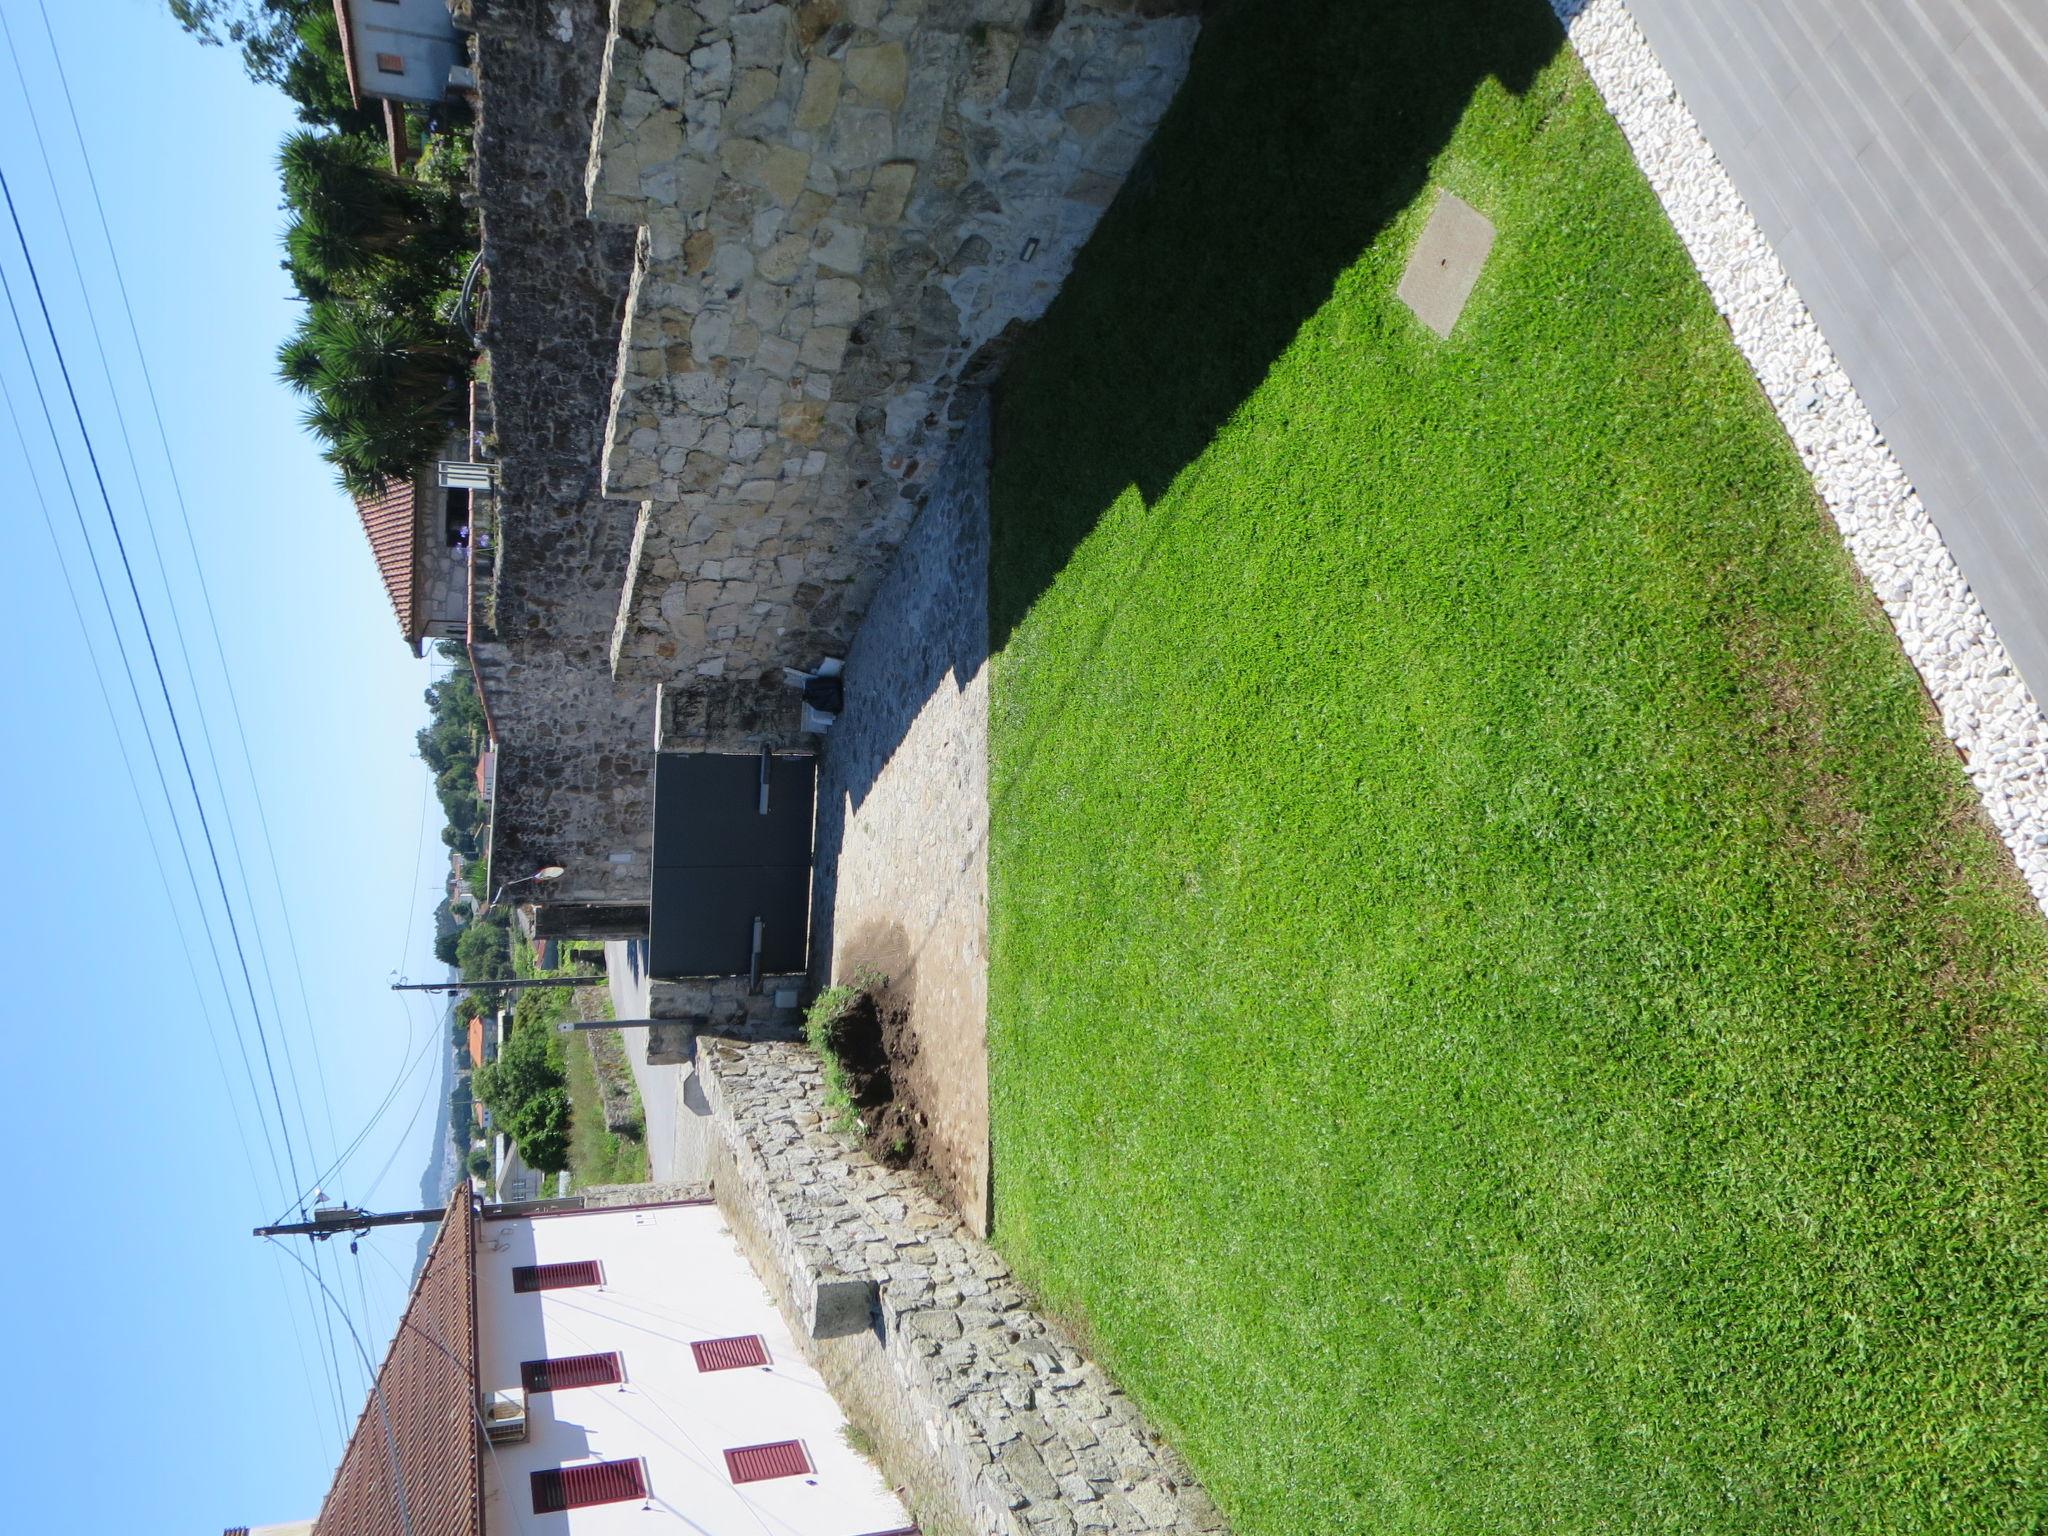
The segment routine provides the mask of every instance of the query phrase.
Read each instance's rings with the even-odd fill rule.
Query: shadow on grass
[[[1558,20],[1542,1],[1446,0],[1419,6],[1357,0],[1235,0],[1207,22],[1188,80],[1123,194],[1104,218],[1048,316],[1028,335],[997,389],[989,607],[991,648],[999,651],[1105,510],[1132,485],[1153,503],[1255,390],[1301,327],[1329,298],[1337,279],[1426,185],[1429,165],[1451,137],[1476,89],[1491,78],[1519,96],[1564,43]]]
[[[1201,454],[1365,249],[1425,188],[1430,163],[1449,141],[1477,88],[1492,78],[1519,95],[1564,43],[1558,23],[1543,0],[1443,0],[1411,7],[1380,0],[1223,0],[1208,19],[1188,78],[1140,165],[1090,241],[1049,314],[1024,337],[995,391],[992,483],[978,484],[980,421],[957,444],[949,470],[904,545],[847,660],[847,709],[828,744],[820,789],[811,956],[814,988],[831,981],[839,855],[850,823],[930,699],[975,677],[992,649],[998,651],[1105,511],[1132,484],[1152,502]]]

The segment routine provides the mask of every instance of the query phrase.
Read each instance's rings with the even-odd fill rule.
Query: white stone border
[[[2048,904],[2048,725],[1901,466],[1677,90],[1621,0],[1550,0],[1576,52],[1629,143],[1743,353],[1810,472],[1857,566],[1876,591],[1907,655],[1919,671],[1996,829],[2012,852],[2037,902]]]

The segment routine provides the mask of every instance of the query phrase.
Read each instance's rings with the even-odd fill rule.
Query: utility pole
[[[440,1207],[374,1214],[349,1206],[316,1207],[311,1221],[260,1226],[251,1235],[262,1238],[305,1236],[321,1242],[337,1234],[359,1234],[373,1228],[427,1224],[444,1219],[446,1211]],[[480,1215],[488,1220],[586,1209],[583,1195],[573,1194],[520,1201],[480,1203]]]
[[[538,978],[513,978],[479,981],[460,981],[449,983],[393,983],[391,989],[397,991],[417,991],[451,993],[478,991],[503,991],[553,987],[570,988],[609,985],[608,977],[600,975],[585,977]]]
[[[446,1212],[440,1207],[387,1213],[369,1213],[350,1206],[316,1207],[311,1221],[257,1227],[252,1231],[256,1237],[309,1236],[322,1240],[339,1232],[357,1232],[376,1227],[425,1224],[442,1219]]]

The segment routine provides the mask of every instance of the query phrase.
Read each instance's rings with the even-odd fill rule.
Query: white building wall
[[[348,15],[359,86],[363,96],[426,103],[439,102],[445,97],[450,68],[462,61],[458,35],[445,0],[349,0]],[[386,74],[378,68],[378,54],[398,55],[404,62],[403,74]]]
[[[872,1464],[848,1446],[838,1405],[800,1352],[768,1294],[740,1252],[715,1205],[538,1216],[482,1224],[477,1258],[479,1385],[485,1393],[520,1385],[522,1361],[612,1351],[621,1355],[626,1383],[533,1395],[528,1402],[529,1439],[495,1448],[484,1463],[485,1536],[652,1536],[665,1530],[701,1536],[854,1536],[906,1530],[912,1522]],[[535,1469],[644,1457],[651,1499],[546,1515],[533,1513],[529,1476]],[[811,1476],[735,1485],[728,1479],[723,1450],[788,1439],[801,1440],[815,1469]],[[512,1272],[517,1265],[592,1260],[603,1265],[603,1287],[514,1294]],[[747,1334],[765,1339],[769,1367],[699,1373],[690,1342]]]

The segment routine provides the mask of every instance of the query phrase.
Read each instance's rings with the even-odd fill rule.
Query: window
[[[380,52],[376,56],[377,69],[383,74],[400,75],[405,74],[405,61],[400,54]]]
[[[647,1488],[643,1460],[636,1458],[630,1460],[592,1463],[577,1466],[536,1471],[531,1474],[532,1503],[535,1514],[546,1514],[595,1505],[646,1498]]]
[[[699,1372],[707,1372],[768,1365],[769,1359],[764,1340],[758,1334],[693,1342],[691,1346]]]
[[[595,1261],[575,1261],[515,1267],[512,1273],[514,1293],[522,1293],[564,1288],[602,1285],[601,1266]]]
[[[522,1362],[521,1368],[522,1385],[529,1394],[620,1383],[624,1380],[620,1356],[615,1351]]]
[[[727,1450],[723,1452],[731,1482],[738,1484],[809,1474],[814,1470],[801,1441],[790,1440]]]

